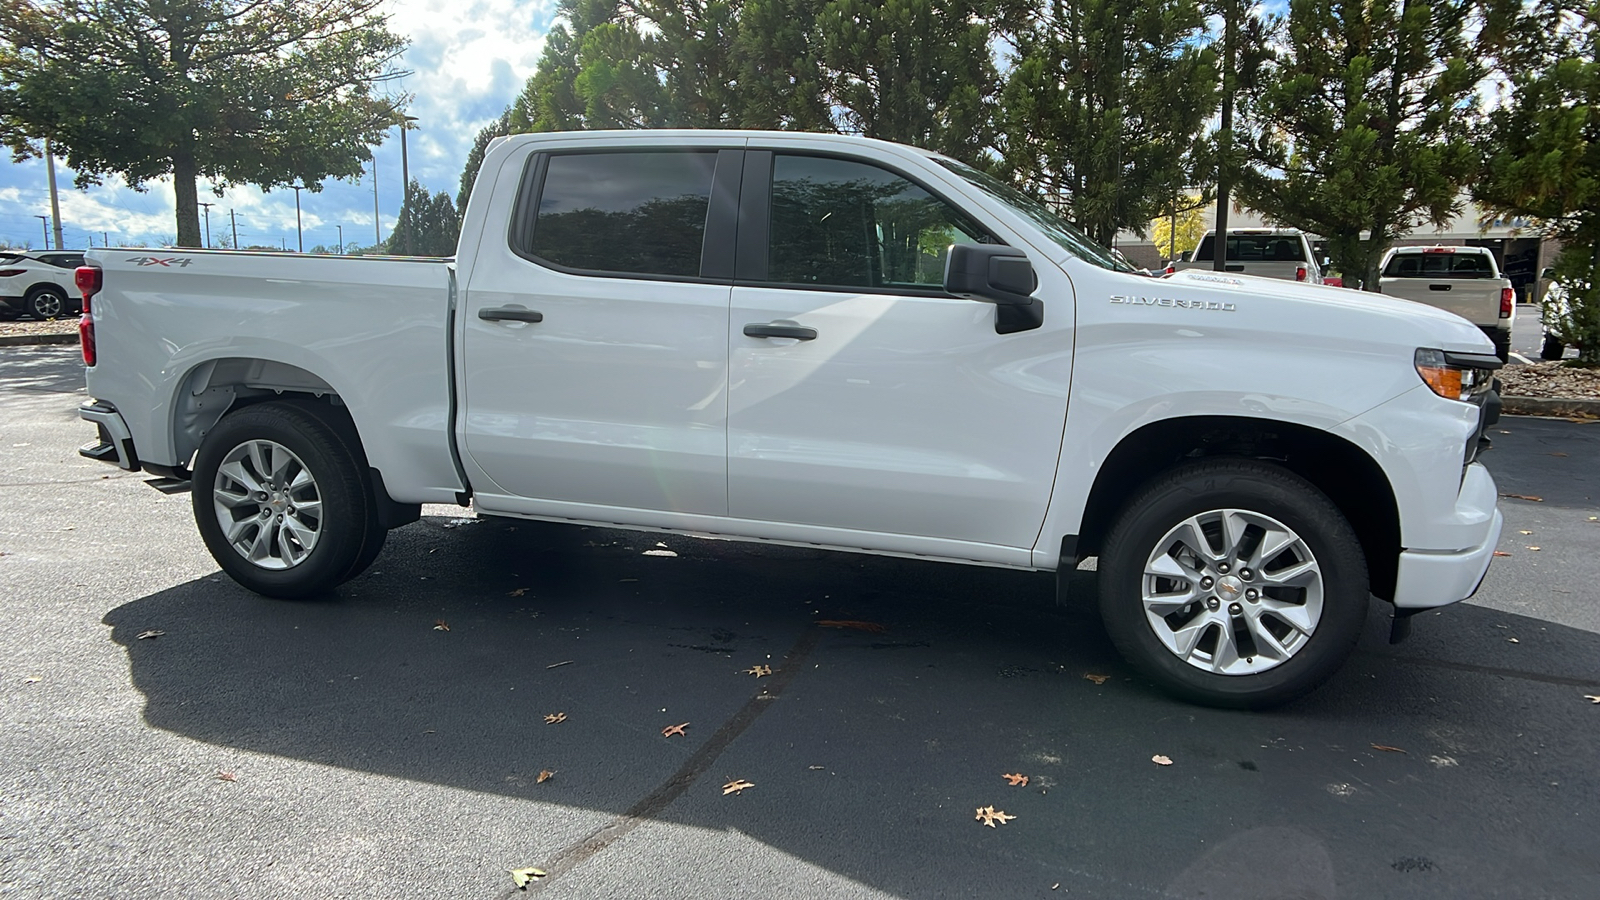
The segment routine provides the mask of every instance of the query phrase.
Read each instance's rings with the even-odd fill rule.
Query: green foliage
[[[459,212],[464,214],[489,144],[495,138],[511,134],[512,109],[508,107],[498,119],[488,124],[478,132],[470,149],[460,182],[456,205]]]
[[[1527,9],[1506,28],[1521,63],[1510,75],[1510,95],[1490,112],[1478,136],[1485,159],[1483,177],[1473,184],[1473,198],[1488,211],[1533,218],[1565,245],[1555,268],[1568,294],[1570,320],[1564,324],[1568,336],[1581,345],[1580,360],[1586,365],[1600,365],[1600,58],[1600,5],[1578,6],[1556,0]]]
[[[1044,0],[1023,5],[1027,23],[1016,34],[1016,60],[1005,85],[1000,112],[1002,171],[1044,199],[1099,242],[1108,246],[1118,230],[1129,227],[1142,231],[1193,179],[1202,128],[1215,107],[1217,72],[1213,52],[1201,46],[1205,25],[1201,7],[1193,0]]]
[[[32,142],[47,138],[77,173],[80,188],[114,173],[136,188],[167,174],[175,179],[178,245],[201,246],[195,179],[203,177],[219,186],[250,182],[268,188],[301,182],[315,193],[324,177],[354,177],[396,118],[396,102],[373,96],[373,85],[387,77],[406,41],[389,32],[376,0],[6,0],[0,3],[0,138],[20,157],[37,154]]]
[[[1242,152],[1251,164],[1238,167],[1239,198],[1282,223],[1324,236],[1335,267],[1348,274],[1361,273],[1366,289],[1375,291],[1377,267],[1383,253],[1400,236],[1427,222],[1443,226],[1459,208],[1458,194],[1476,172],[1477,156],[1468,134],[1478,87],[1489,67],[1470,39],[1476,0],[1291,0],[1288,16],[1270,23],[1277,50],[1248,72],[1243,113],[1247,132]]]
[[[459,214],[449,193],[441,191],[431,197],[419,181],[413,179],[408,186],[396,226],[385,242],[385,251],[392,255],[407,255],[437,257],[455,256],[460,228]]]

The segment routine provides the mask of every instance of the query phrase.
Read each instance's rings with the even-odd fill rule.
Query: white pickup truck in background
[[[1227,230],[1225,271],[1276,279],[1316,284],[1323,283],[1322,267],[1317,261],[1308,237],[1299,229],[1285,228],[1231,229]],[[1215,232],[1207,231],[1193,250],[1183,260],[1170,263],[1166,270],[1168,274],[1186,270],[1213,270],[1215,261]]]
[[[1485,574],[1502,526],[1493,479],[1476,458],[1498,410],[1490,342],[1459,316],[1379,296],[1233,274],[1140,275],[1030,198],[964,164],[915,148],[837,135],[719,131],[639,131],[523,135],[495,142],[481,167],[454,261],[95,249],[79,273],[89,400],[80,413],[99,429],[85,456],[190,480],[198,529],[220,566],[245,587],[278,598],[325,593],[371,564],[389,529],[417,518],[420,503],[469,502],[480,514],[669,531],[1055,572],[1097,556],[1100,610],[1117,647],[1163,688],[1195,701],[1248,708],[1284,703],[1328,679],[1356,645],[1372,594],[1393,605],[1398,638],[1409,615],[1469,597]]]
[[[1478,326],[1493,342],[1496,353],[1502,361],[1508,360],[1515,309],[1515,293],[1512,283],[1502,275],[1489,248],[1462,246],[1395,247],[1386,254],[1380,268],[1379,289],[1381,293],[1436,307],[1456,314]]]

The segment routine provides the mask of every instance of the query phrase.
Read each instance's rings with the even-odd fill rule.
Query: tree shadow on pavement
[[[281,603],[247,593],[218,574],[127,603],[104,618],[127,651],[150,725],[213,744],[474,791],[624,815],[706,754],[695,781],[647,812],[658,822],[740,833],[869,886],[906,897],[971,893],[956,885],[996,885],[999,895],[1039,894],[1053,882],[1092,896],[1216,896],[1217,884],[1233,883],[1235,896],[1466,896],[1523,877],[1505,896],[1592,887],[1597,876],[1586,830],[1569,827],[1600,792],[1593,747],[1600,728],[1580,694],[1595,693],[1600,636],[1465,604],[1419,623],[1416,643],[1390,648],[1376,603],[1359,653],[1327,688],[1283,710],[1256,715],[1191,707],[1160,696],[1116,657],[1097,621],[1088,573],[1058,607],[1051,578],[1031,573],[524,522],[429,518],[396,532],[375,568],[324,602]],[[1019,817],[999,830],[975,823],[972,809],[991,804]],[[531,830],[530,860],[560,859],[573,848],[543,845]],[[720,785],[737,777],[758,787],[724,798]],[[766,664],[781,674],[787,657],[795,671],[761,679],[745,671]],[[1282,875],[1268,880],[1232,877],[1266,865]],[[663,738],[663,727],[689,721],[686,737]],[[1028,773],[1028,786],[1009,787],[1002,773]],[[775,700],[754,699],[782,683]]]

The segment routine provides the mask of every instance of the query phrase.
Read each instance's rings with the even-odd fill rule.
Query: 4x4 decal
[[[165,267],[177,266],[186,267],[192,263],[192,258],[168,258],[146,257],[131,257],[125,261],[135,263],[141,267],[157,265]]]

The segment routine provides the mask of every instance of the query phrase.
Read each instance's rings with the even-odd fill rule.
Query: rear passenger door
[[[726,372],[734,226],[742,150],[692,143],[686,146],[534,152],[524,167],[509,233],[486,229],[462,304],[465,395],[462,440],[479,492],[539,502],[505,505],[514,511],[604,519],[604,507],[638,508],[699,515],[726,515]]]

